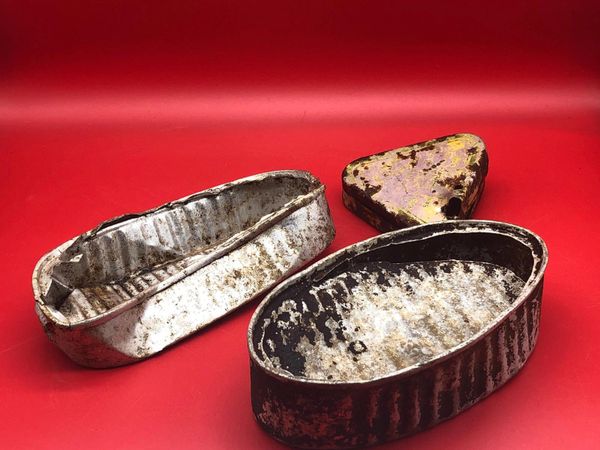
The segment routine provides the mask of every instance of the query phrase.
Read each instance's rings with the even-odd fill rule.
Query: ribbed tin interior
[[[449,233],[431,238],[385,246],[350,257],[325,275],[301,280],[278,294],[259,316],[254,329],[254,349],[266,366],[291,375],[326,381],[363,381],[387,375],[403,368],[428,362],[465,342],[511,308],[534,268],[534,260],[530,248],[509,236],[484,233]]]
[[[77,247],[66,249],[65,254],[70,258],[55,265],[50,276],[69,289],[50,289],[45,301],[51,304],[71,322],[87,319],[107,311],[119,304],[137,296],[152,287],[190,266],[198,258],[210,253],[213,248],[235,235],[253,226],[263,217],[277,211],[299,196],[307,194],[316,187],[314,181],[307,178],[281,175],[241,184],[234,184],[216,194],[191,196],[188,200],[171,204],[144,215],[106,228],[94,236],[73,244]]]

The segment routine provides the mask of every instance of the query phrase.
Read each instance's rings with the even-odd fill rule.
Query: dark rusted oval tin
[[[536,344],[539,327],[543,276],[547,261],[547,250],[543,241],[530,231],[506,223],[483,221],[448,221],[408,228],[378,236],[343,249],[318,262],[276,287],[264,300],[254,314],[249,326],[248,342],[250,355],[252,407],[258,423],[275,438],[289,445],[304,448],[350,448],[381,443],[423,430],[458,414],[499,388],[522,368]]]

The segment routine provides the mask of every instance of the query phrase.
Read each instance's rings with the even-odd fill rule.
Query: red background
[[[506,221],[530,228],[545,238],[550,250],[538,347],[523,371],[502,389],[460,416],[429,431],[379,448],[598,448],[600,343],[595,329],[600,319],[597,272],[600,266],[597,199],[600,192],[600,10],[598,1],[454,2],[261,1],[22,1],[0,1],[0,233],[1,245],[0,272],[4,277],[0,326],[0,444],[5,448],[282,448],[256,426],[250,410],[246,326],[257,301],[153,359],[121,369],[91,370],[78,367],[48,342],[34,314],[30,278],[35,263],[47,250],[113,216],[145,209],[236,178],[272,169],[294,168],[311,170],[324,182],[338,234],[329,252],[377,233],[345,209],[341,203],[340,178],[342,167],[355,157],[465,130],[480,135],[488,145],[491,172],[476,217]]]

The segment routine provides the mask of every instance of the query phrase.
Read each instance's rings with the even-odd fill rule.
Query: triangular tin
[[[346,166],[342,176],[344,204],[353,212],[381,231],[388,231],[409,226],[452,219],[465,219],[470,217],[481,196],[488,167],[488,158],[483,140],[472,134],[462,133],[435,139],[357,159]]]

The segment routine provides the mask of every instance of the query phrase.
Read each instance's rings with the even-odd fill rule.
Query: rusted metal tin
[[[40,259],[33,273],[33,285],[36,311],[50,339],[75,361],[85,366],[102,367],[122,365],[148,357],[216,320],[265,291],[321,252],[333,240],[334,230],[322,184],[306,171],[278,171],[253,176],[207,190],[142,213],[126,215],[103,223],[95,229],[65,243]]]
[[[342,176],[343,200],[346,207],[381,231],[388,231],[415,225],[451,219],[465,219],[471,217],[483,191],[485,178],[488,168],[488,159],[484,143],[479,137],[471,134],[455,134],[357,159],[346,166]]]
[[[381,235],[350,246],[327,257],[279,285],[268,295],[255,312],[249,326],[248,342],[251,364],[252,407],[258,423],[275,438],[291,446],[315,449],[350,448],[381,443],[423,430],[458,414],[496,390],[520,370],[533,350],[538,336],[543,277],[547,261],[547,248],[539,237],[523,228],[499,222],[475,221],[447,221],[413,227]]]

